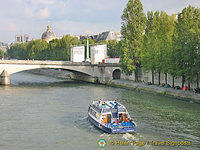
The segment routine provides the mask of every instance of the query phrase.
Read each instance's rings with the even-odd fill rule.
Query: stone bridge
[[[73,73],[71,76],[72,79],[81,80],[89,82],[98,83],[105,83],[113,79],[120,79],[121,75],[121,70],[119,64],[110,64],[102,63],[98,64],[84,63],[76,63],[68,61],[44,61],[24,60],[0,60],[0,84],[7,85],[11,84],[10,83],[10,75],[11,75],[15,73],[27,70],[37,69],[41,68],[58,69],[62,69],[67,70]]]

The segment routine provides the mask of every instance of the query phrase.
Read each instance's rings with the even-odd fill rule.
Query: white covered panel
[[[91,53],[91,63],[94,64],[99,64],[97,63],[102,62],[103,59],[107,58],[107,44],[102,44],[104,45],[95,45],[90,47]]]
[[[74,62],[83,62],[85,59],[85,47],[83,46],[78,46],[76,47],[72,47],[71,50],[71,61]]]

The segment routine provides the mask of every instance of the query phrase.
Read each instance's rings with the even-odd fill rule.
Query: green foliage
[[[107,45],[108,43],[107,48],[107,55],[111,58],[118,58],[120,55],[120,50],[121,46],[119,41],[118,43],[116,40],[112,40],[108,41]]]
[[[89,44],[95,44],[96,42],[96,41],[90,38],[88,38],[89,42]],[[87,39],[84,39],[82,42],[82,44],[87,45]]]
[[[122,24],[121,31],[123,39],[118,49],[118,53],[121,57],[121,66],[124,72],[129,75],[134,71],[137,73],[138,68],[142,66],[144,71],[151,71],[155,73],[159,73],[170,74],[174,77],[183,77],[183,79],[189,82],[194,82],[196,79],[198,84],[198,77],[200,73],[200,9],[190,6],[183,9],[181,13],[178,14],[178,20],[175,15],[170,16],[165,12],[161,11],[161,12],[156,11],[154,14],[152,11],[148,11],[146,21],[145,19],[141,2],[138,0],[129,0],[126,7],[123,12],[122,19]],[[111,49],[115,49],[113,45],[115,45],[111,43]],[[112,56],[114,53],[108,53]]]
[[[27,44],[24,43],[20,44],[16,44],[18,43],[11,45],[11,47],[7,50],[7,54],[10,59],[20,59],[24,60],[22,59],[27,59],[28,56],[27,51]]]
[[[175,25],[175,29],[173,41],[173,54],[172,58],[171,58],[174,63],[175,64],[171,67],[176,70],[176,72],[172,72],[177,76],[184,76],[188,82],[193,82],[196,77],[197,73],[198,75],[200,71],[200,19],[200,9],[197,9],[191,6],[188,7],[183,9],[183,10],[178,16],[178,21]]]
[[[143,41],[143,36],[145,28],[145,23],[146,19],[145,15],[143,11],[143,7],[140,1],[141,0],[129,0],[126,7],[123,12],[122,18],[122,22],[121,31],[123,39],[123,46],[121,58],[121,65],[123,70],[126,74],[131,75],[133,71],[137,72],[139,67],[140,67],[140,57]]]
[[[4,51],[0,49],[0,59],[2,59],[4,57],[5,53]]]
[[[48,44],[46,41],[42,40],[34,40],[28,43],[24,43],[16,44],[12,45],[8,51],[8,54],[9,58],[14,59],[19,59],[23,60],[27,59],[44,60],[64,60],[69,61],[70,59],[70,52],[72,45],[79,45],[81,44],[78,38],[70,36],[71,35],[67,35],[60,39],[55,39],[51,41]]]
[[[95,44],[108,44],[108,42],[104,40],[102,41],[100,41]]]
[[[19,59],[23,60],[27,59],[44,60],[58,60],[69,61],[70,59],[71,47],[74,45],[80,45],[81,43],[79,39],[75,37],[69,36],[71,35],[67,35],[60,39],[55,39],[51,41],[48,43],[44,40],[35,40],[31,41],[28,43],[17,43],[12,45],[8,50],[8,57],[11,59]],[[121,42],[111,41],[101,41],[101,43],[95,43],[95,41],[91,39],[89,39],[90,44],[108,44],[108,56],[111,57],[119,57],[121,52]],[[86,38],[83,42],[86,46]]]
[[[147,16],[147,20],[144,38],[144,41],[143,48],[141,56],[142,56],[142,65],[145,71],[150,70],[158,72],[167,73],[169,70],[170,59],[169,55],[171,54],[172,48],[172,36],[174,32],[174,28],[175,16],[169,16],[164,12],[161,11],[161,13],[157,11],[158,12],[152,13],[154,12],[148,12]]]

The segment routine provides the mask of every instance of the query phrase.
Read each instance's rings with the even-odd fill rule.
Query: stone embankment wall
[[[139,81],[143,82],[144,83],[152,82],[152,74],[151,70],[150,72],[145,72],[141,70],[140,69],[139,77]],[[122,75],[122,79],[128,80],[132,80],[135,81],[135,77],[134,73],[130,76]],[[182,78],[175,78],[175,86],[183,87],[182,86]],[[173,84],[173,77],[171,75],[167,74],[167,82],[171,87]],[[158,85],[159,83],[159,77],[158,73],[154,75],[154,81],[155,85]],[[165,84],[165,75],[161,73],[160,80],[161,84]],[[191,88],[196,88],[197,86],[195,81],[194,83],[190,83]],[[186,81],[185,85],[187,86],[188,84]]]
[[[134,80],[134,75],[130,76],[128,76],[122,75],[122,80],[114,80],[104,83],[107,85],[116,87],[125,88],[137,91],[152,93],[156,93],[160,95],[167,96],[175,98],[178,98],[186,100],[191,101],[191,100],[195,102],[200,103],[200,95],[190,91],[176,90],[172,88],[166,88],[168,89],[159,86],[153,85],[148,85],[144,83],[147,82],[151,82],[151,73],[147,74],[145,74],[146,76],[146,81],[144,82],[136,83],[133,81],[131,80]],[[37,69],[33,70],[30,70],[26,72],[37,74],[59,78],[68,79],[72,76],[72,73],[65,70],[57,69]],[[164,83],[164,76],[162,76],[162,82],[160,83]],[[144,75],[143,78],[144,79],[145,79]],[[126,80],[123,80],[124,78]],[[141,80],[141,75],[140,78]],[[178,85],[177,83],[176,85]],[[181,83],[181,80],[180,81]],[[158,81],[157,82],[158,84]],[[170,81],[169,82],[170,84]]]
[[[151,93],[156,93],[156,94],[170,97],[183,100],[187,100],[185,101],[200,103],[200,94],[195,93],[191,91],[187,91],[172,89],[174,88],[165,88],[155,85],[148,85],[144,83],[138,83],[128,80],[113,80],[109,82],[106,84],[115,87],[124,88],[136,91]]]

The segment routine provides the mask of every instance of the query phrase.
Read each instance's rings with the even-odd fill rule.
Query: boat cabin
[[[106,124],[109,123],[118,123],[116,124],[122,123],[129,122],[128,118],[130,118],[128,113],[125,107],[116,101],[94,101],[90,107],[90,114],[96,118],[97,119]]]

